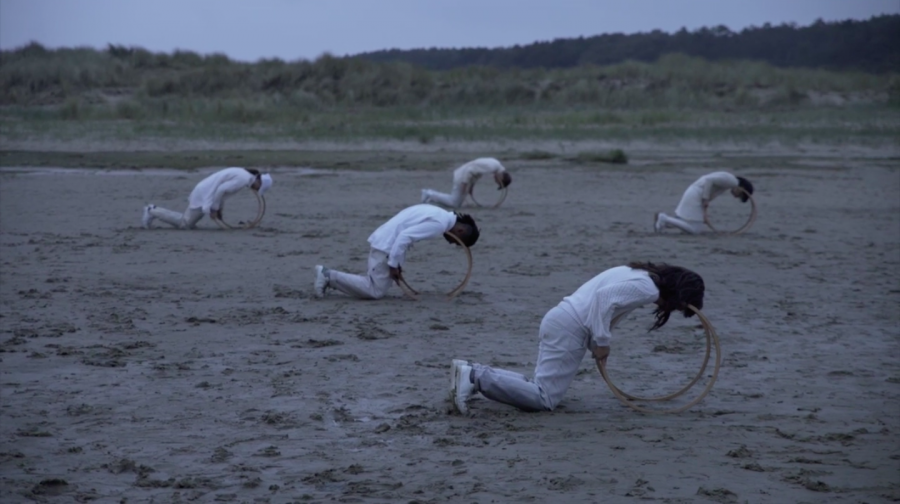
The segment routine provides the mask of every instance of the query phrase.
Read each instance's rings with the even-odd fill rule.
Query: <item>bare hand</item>
[[[608,357],[610,353],[610,346],[599,346],[592,349],[592,354],[599,368],[601,364],[605,366]]]
[[[402,272],[402,268],[400,266],[396,267],[390,267],[390,278],[394,281],[399,283],[401,276]]]

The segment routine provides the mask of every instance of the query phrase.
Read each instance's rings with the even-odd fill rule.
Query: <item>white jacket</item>
[[[704,218],[702,204],[702,200],[711,201],[724,192],[740,185],[736,176],[730,173],[721,171],[704,175],[687,188],[675,212],[676,216],[687,221],[703,222]]]
[[[255,176],[244,168],[231,167],[221,170],[208,176],[196,185],[189,197],[189,208],[201,208],[204,213],[221,209],[224,199],[228,196],[244,188],[251,186],[255,180]]]
[[[611,339],[611,331],[619,319],[639,307],[656,302],[661,294],[646,270],[633,269],[627,266],[620,266],[606,270],[578,288],[574,293],[564,298],[559,306],[571,315],[589,330],[595,346],[609,346]]]
[[[478,158],[463,165],[454,171],[453,181],[454,185],[459,184],[465,184],[470,185],[479,179],[483,175],[504,172],[505,168],[497,159],[491,158]]]
[[[455,225],[457,217],[454,213],[429,204],[417,204],[403,210],[378,228],[369,236],[368,240],[372,248],[388,254],[388,265],[395,268],[404,264],[406,251],[415,242],[422,240],[441,236]]]

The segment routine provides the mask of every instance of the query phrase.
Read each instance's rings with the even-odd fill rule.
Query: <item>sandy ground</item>
[[[752,153],[732,156],[699,151],[673,158],[631,151],[631,166],[577,166],[556,160],[506,163],[516,179],[500,209],[470,209],[483,229],[467,291],[449,303],[440,295],[462,277],[465,256],[441,240],[421,243],[411,252],[406,276],[426,294],[416,303],[395,288],[381,301],[355,301],[337,294],[320,301],[311,296],[314,264],[362,272],[370,231],[403,207],[417,202],[421,187],[449,188],[449,171],[321,171],[278,168],[262,227],[249,231],[221,231],[205,218],[197,232],[139,228],[141,205],[150,201],[181,210],[189,190],[205,173],[4,170],[0,175],[0,260],[2,264],[0,363],[0,501],[7,502],[498,502],[887,502],[900,500],[900,174],[890,158],[817,153],[769,159]],[[471,418],[448,413],[446,400],[450,359],[467,358],[530,374],[536,357],[538,325],[543,314],[594,274],[630,260],[665,261],[695,269],[708,285],[705,311],[723,339],[723,366],[712,393],[692,410],[676,415],[641,415],[617,402],[586,359],[563,404],[553,413],[528,414],[482,399],[473,400]],[[660,331],[648,334],[650,309],[639,310],[616,331],[610,367],[621,387],[644,394],[671,391],[699,367],[704,336],[695,319],[674,318]],[[652,234],[653,212],[673,209],[687,184],[712,169],[729,169],[756,182],[759,217],[752,229],[742,236]],[[740,222],[749,208],[724,197],[712,204],[722,225]],[[225,214],[239,219],[253,196],[231,200]]]

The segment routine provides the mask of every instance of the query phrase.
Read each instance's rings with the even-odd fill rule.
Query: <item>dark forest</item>
[[[604,66],[631,60],[651,62],[668,53],[680,53],[713,61],[724,60],[751,60],[764,61],[774,66],[823,69],[835,71],[848,70],[881,73],[900,70],[900,15],[883,15],[864,21],[817,22],[809,26],[800,27],[794,24],[753,26],[736,33],[723,26],[688,31],[684,29],[671,34],[656,30],[648,33],[625,34],[617,33],[575,38],[559,39],[503,48],[436,48],[405,50],[391,49],[360,54],[355,57],[378,62],[403,61],[434,70],[443,70],[471,66],[484,66],[502,68],[568,68],[588,64]]]

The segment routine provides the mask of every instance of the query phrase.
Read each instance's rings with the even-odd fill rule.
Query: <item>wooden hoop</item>
[[[701,401],[711,390],[717,378],[721,365],[721,350],[719,338],[713,326],[701,311],[692,305],[687,306],[696,314],[702,323],[707,338],[706,355],[700,371],[688,385],[677,392],[663,396],[651,398],[640,398],[623,392],[611,381],[605,364],[597,363],[600,373],[614,395],[624,404],[630,408],[643,413],[657,414],[680,413],[692,407]],[[711,348],[714,344],[716,352],[716,359],[712,377],[700,395],[685,405],[677,408],[666,410],[657,410],[636,405],[631,401],[645,401],[649,402],[670,400],[683,394],[693,387],[702,376],[706,369],[710,355]]]
[[[712,224],[709,219],[708,212],[708,206],[704,211],[704,223],[715,232],[724,234],[737,235],[742,233],[748,229],[754,222],[757,216],[757,210],[755,202],[751,194],[741,187],[737,188],[749,197],[751,204],[751,213],[746,223],[738,229],[730,232],[717,230]]]
[[[223,229],[251,229],[257,226],[261,221],[265,213],[266,207],[266,203],[264,197],[254,190],[252,190],[253,194],[257,197],[258,205],[258,213],[256,219],[241,226],[232,226],[223,220],[213,217],[212,219]]]
[[[406,281],[402,275],[402,271],[397,282],[404,294],[413,300],[418,301],[419,299],[419,292],[412,288]]]
[[[469,195],[472,200],[478,207],[497,208],[504,202],[507,196],[508,190],[508,186],[502,188],[501,191],[502,193],[498,201],[493,204],[489,206],[483,205],[477,201],[474,195],[474,182],[470,190]]]
[[[461,283],[447,294],[448,301],[452,299],[462,291],[470,279],[473,267],[473,258],[470,249],[463,243],[461,239],[452,233],[446,232],[445,234],[451,237],[456,241],[466,254],[468,262],[467,272]],[[401,270],[397,283],[407,296],[414,300],[419,300],[419,292],[412,288],[406,281],[403,276]]]

